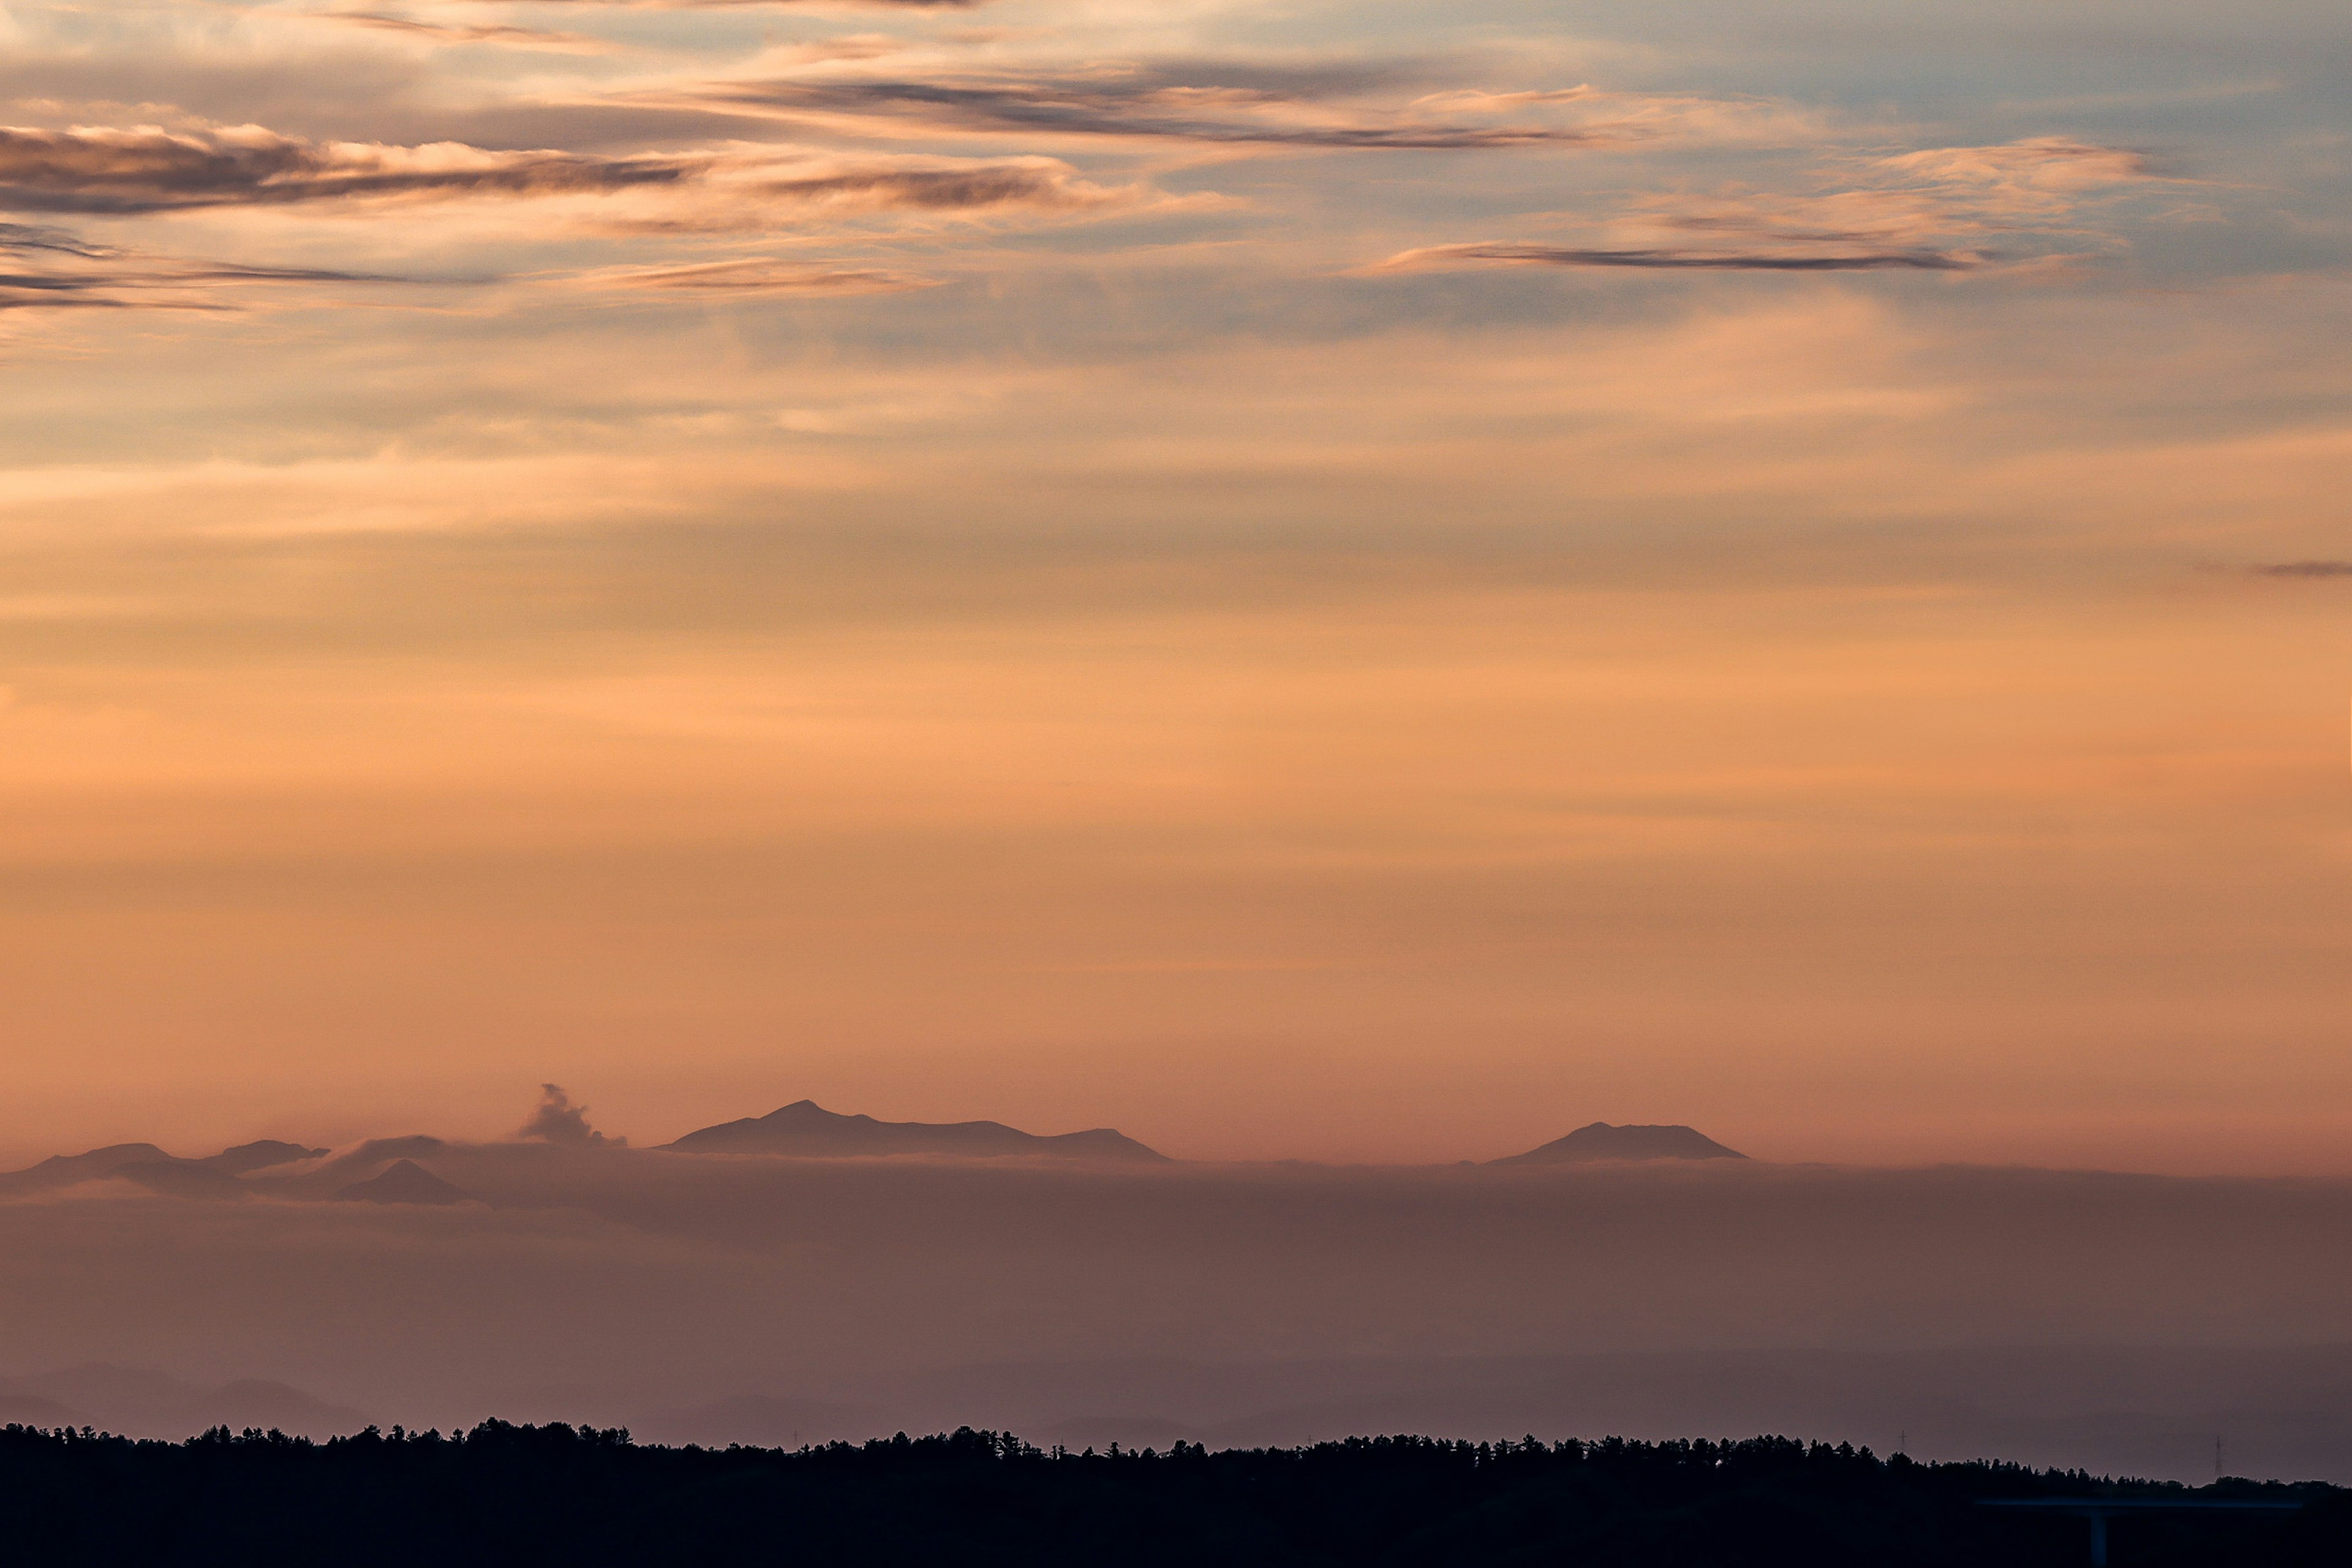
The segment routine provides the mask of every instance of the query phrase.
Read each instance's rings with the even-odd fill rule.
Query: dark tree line
[[[180,1444],[14,1426],[0,1430],[0,1545],[23,1561],[188,1565],[472,1565],[741,1563],[1054,1568],[1057,1565],[1444,1568],[1731,1568],[1735,1565],[2079,1565],[2088,1561],[2084,1521],[1978,1508],[1993,1498],[2187,1495],[2185,1489],[2000,1464],[1930,1464],[1775,1437],[1733,1442],[1462,1443],[1408,1436],[1351,1439],[1298,1449],[1049,1452],[988,1431],[788,1450],[637,1447],[625,1431],[489,1422],[459,1435],[369,1431],[324,1442],[222,1428]],[[2116,1568],[2352,1563],[2352,1491],[2232,1484],[2250,1495],[2300,1498],[2295,1514],[2135,1516],[2112,1526]]]

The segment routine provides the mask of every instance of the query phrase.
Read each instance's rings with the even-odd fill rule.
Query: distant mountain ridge
[[[245,1378],[209,1387],[192,1384],[162,1372],[96,1363],[32,1375],[0,1376],[0,1420],[46,1426],[93,1425],[121,1434],[179,1440],[213,1426],[278,1428],[319,1437],[357,1431],[368,1419],[361,1411],[326,1401],[277,1381]]]
[[[1531,1151],[1489,1162],[1493,1165],[1543,1164],[1616,1161],[1747,1159],[1744,1155],[1685,1125],[1615,1125],[1596,1121]]]
[[[990,1120],[940,1124],[882,1121],[863,1114],[845,1115],[828,1111],[804,1099],[762,1117],[744,1119],[701,1129],[661,1147],[670,1151],[698,1153],[761,1153],[818,1157],[915,1154],[984,1157],[1038,1155],[1066,1159],[1129,1162],[1166,1162],[1169,1157],[1108,1128],[1055,1135],[1035,1135]]]
[[[127,1177],[154,1190],[194,1195],[235,1189],[236,1177],[322,1154],[329,1151],[269,1139],[232,1147],[210,1157],[186,1158],[174,1156],[151,1142],[132,1142],[108,1146],[76,1155],[56,1155],[26,1169],[0,1175],[0,1194],[48,1190],[110,1177]]]

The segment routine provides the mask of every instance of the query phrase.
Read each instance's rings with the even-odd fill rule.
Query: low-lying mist
[[[2210,1477],[2217,1435],[2231,1472],[2352,1476],[2352,1352],[2336,1352],[2352,1285],[2352,1184],[1963,1168],[1872,1171],[1742,1163],[1558,1168],[1239,1166],[710,1155],[588,1144],[418,1142],[305,1158],[229,1179],[85,1179],[0,1198],[1,1419],[79,1420],[174,1436],[215,1420],[331,1431],[360,1420],[445,1427],[490,1415],[629,1425],[648,1439],[788,1443],[971,1423],[1066,1443],[1279,1442],[1394,1428],[1475,1436],[1795,1433],[1939,1455],[1968,1452]],[[335,1201],[402,1156],[463,1199],[441,1203]]]

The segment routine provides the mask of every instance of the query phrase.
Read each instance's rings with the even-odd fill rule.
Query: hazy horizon
[[[1088,1116],[1075,1096],[1036,1097],[1068,1114],[1057,1121],[1003,1110],[1003,1096],[906,1095],[902,1088],[880,1105],[782,1089],[766,1100],[737,1101],[712,1095],[661,1097],[689,1107],[650,1127],[605,1096],[575,1097],[600,1133],[640,1150],[657,1148],[699,1128],[766,1113],[799,1100],[814,1100],[834,1113],[868,1115],[885,1122],[944,1123],[987,1121],[1047,1135],[1108,1127],[1180,1162],[1246,1163],[1297,1162],[1338,1165],[1439,1165],[1488,1162],[1528,1152],[1590,1123],[1694,1126],[1755,1162],[1906,1170],[1951,1164],[2181,1176],[2352,1177],[2352,1151],[2239,1151],[2223,1145],[2228,1130],[2184,1114],[2164,1125],[2177,1142],[2140,1142],[2156,1134],[2143,1122],[2138,1138],[2105,1145],[2012,1135],[2000,1139],[1918,1132],[1914,1122],[1861,1127],[1729,1120],[1700,1122],[1664,1111],[1612,1116],[1571,1109],[1548,1122],[1524,1104],[1480,1120],[1465,1106],[1424,1126],[1399,1126],[1382,1140],[1306,1109],[1296,1128],[1278,1120],[1277,1108],[1250,1106],[1246,1136],[1184,1142],[1154,1136],[1152,1107],[1139,1105],[1133,1117]],[[496,1143],[526,1138],[513,1096],[502,1112],[477,1105],[459,1110],[420,1103],[409,1112],[289,1110],[264,1116],[216,1114],[204,1121],[120,1110],[41,1124],[17,1121],[0,1132],[0,1174],[27,1167],[44,1159],[130,1142],[154,1143],[177,1158],[203,1157],[250,1141],[278,1140],[347,1150],[371,1141],[424,1134],[463,1143]],[[2333,1108],[2324,1108],[2313,1121],[2332,1125]]]
[[[2205,1179],[1974,1168],[1876,1171],[1725,1160],[1469,1167],[807,1158],[677,1152],[573,1140],[352,1151],[202,1182],[131,1176],[2,1194],[0,1420],[87,1420],[169,1436],[220,1421],[325,1433],[368,1421],[446,1427],[488,1417],[627,1425],[652,1440],[785,1444],[973,1424],[1051,1441],[1287,1443],[1372,1429],[1477,1436],[1791,1433],[1948,1458],[1997,1457],[2196,1478],[2217,1429],[2229,1433],[2239,1473],[2352,1479],[2352,1353],[2340,1312],[2352,1261],[2352,1182]],[[405,1155],[463,1197],[449,1204],[349,1202]]]

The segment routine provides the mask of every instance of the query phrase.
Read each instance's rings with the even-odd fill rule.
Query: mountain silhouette
[[[470,1194],[407,1159],[400,1159],[375,1177],[346,1185],[335,1194],[338,1201],[362,1201],[379,1204],[446,1205],[472,1200]]]
[[[157,1191],[186,1195],[230,1196],[245,1191],[235,1179],[247,1173],[322,1154],[329,1151],[267,1139],[227,1149],[217,1154],[197,1158],[179,1158],[149,1142],[133,1142],[107,1146],[77,1155],[54,1156],[26,1169],[0,1175],[0,1194],[50,1189],[108,1177],[124,1176]]]
[[[881,1121],[868,1116],[836,1114],[803,1099],[761,1118],[748,1118],[698,1130],[662,1147],[672,1151],[699,1153],[761,1153],[818,1157],[919,1154],[983,1157],[1030,1155],[1107,1161],[1164,1162],[1169,1158],[1108,1128],[1055,1135],[1035,1135],[989,1120],[940,1124]]]
[[[261,1379],[239,1379],[216,1387],[198,1386],[160,1371],[95,1363],[45,1373],[0,1379],[0,1420],[46,1426],[95,1425],[117,1433],[177,1440],[215,1426],[276,1428],[319,1436],[357,1431],[368,1418],[357,1410],[327,1402],[285,1384]]]
[[[1612,1161],[1743,1159],[1747,1157],[1684,1125],[1615,1125],[1596,1121],[1531,1151],[1489,1162],[1496,1165],[1566,1163]]]
[[[78,1155],[55,1155],[26,1169],[0,1175],[0,1194],[49,1189],[111,1176],[129,1165],[172,1162],[173,1157],[152,1143],[133,1142],[101,1147]]]
[[[263,1140],[229,1148],[215,1155],[179,1163],[198,1165],[236,1175],[328,1154],[329,1149],[310,1147],[277,1140]]]
[[[329,1150],[269,1140],[236,1146],[212,1156],[141,1161],[121,1165],[113,1173],[159,1193],[187,1197],[234,1198],[245,1195],[252,1190],[239,1179],[247,1173],[268,1169],[329,1153]]]
[[[448,1146],[443,1140],[424,1133],[369,1140],[324,1165],[320,1173],[323,1176],[356,1175],[359,1172],[380,1166],[389,1160],[407,1159],[436,1153]]]

